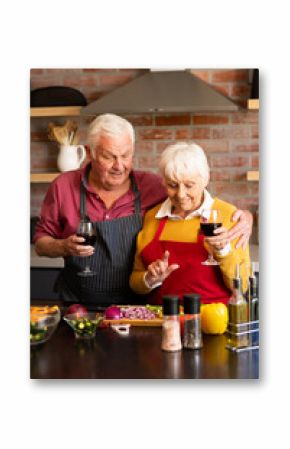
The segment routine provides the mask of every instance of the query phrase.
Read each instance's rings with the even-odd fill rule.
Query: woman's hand
[[[214,253],[216,251],[222,250],[230,241],[228,238],[228,232],[226,228],[225,227],[216,228],[219,230],[219,234],[217,236],[207,237],[204,238],[204,242],[206,243],[207,249],[208,249],[210,253]]]
[[[75,233],[62,241],[64,249],[65,255],[68,256],[73,256],[86,257],[91,256],[94,252],[94,247],[87,245],[82,245],[82,242],[86,241],[83,237],[77,236]]]
[[[161,283],[175,270],[179,268],[179,265],[175,264],[169,265],[168,261],[169,257],[169,251],[165,251],[164,255],[162,259],[158,259],[149,265],[147,269],[148,270],[145,276],[146,281],[149,286],[152,286],[157,283]]]
[[[209,238],[208,242],[216,247],[216,249],[221,249],[229,242],[239,237],[239,239],[236,245],[236,249],[242,246],[244,250],[248,243],[252,230],[253,220],[253,216],[249,211],[245,210],[236,210],[232,217],[232,221],[238,221],[228,232],[224,227],[217,228],[213,233],[217,236]]]

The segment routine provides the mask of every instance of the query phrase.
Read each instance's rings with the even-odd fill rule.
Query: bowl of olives
[[[100,313],[88,312],[84,313],[80,313],[66,314],[63,318],[73,330],[74,334],[77,339],[90,339],[94,338],[96,334],[96,330],[104,319],[104,315]]]

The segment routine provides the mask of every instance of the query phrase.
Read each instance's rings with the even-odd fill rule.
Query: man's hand
[[[168,261],[169,257],[169,251],[165,251],[164,255],[162,259],[158,259],[149,265],[147,269],[148,270],[145,277],[146,281],[150,287],[156,283],[162,282],[175,270],[179,268],[179,265],[175,264],[169,265]]]
[[[94,252],[94,247],[87,245],[80,244],[86,240],[82,237],[78,236],[74,234],[63,240],[63,244],[65,252],[67,256],[73,256],[86,257],[91,256]]]
[[[228,232],[224,227],[217,228],[213,233],[217,236],[211,244],[215,243],[214,244],[221,249],[225,246],[225,244],[239,237],[239,239],[236,245],[236,249],[242,246],[244,250],[248,243],[252,230],[253,220],[253,216],[249,211],[245,210],[236,210],[232,217],[232,221],[238,221]]]

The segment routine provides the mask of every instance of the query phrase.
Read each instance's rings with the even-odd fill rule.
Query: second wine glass
[[[222,226],[222,220],[221,215],[219,210],[215,209],[204,209],[200,218],[200,226],[202,234],[207,237],[211,237],[215,235],[214,230]],[[208,259],[200,263],[203,265],[219,265],[219,262],[215,260],[215,259],[212,253],[208,253]]]
[[[94,225],[91,221],[83,220],[85,221],[81,221],[79,225],[76,233],[78,237],[82,237],[86,240],[80,244],[84,245],[88,245],[93,246],[96,242],[96,231]],[[89,256],[85,257],[85,269],[77,273],[80,276],[92,276],[96,274],[96,273],[91,270],[90,267],[90,257],[92,256]]]

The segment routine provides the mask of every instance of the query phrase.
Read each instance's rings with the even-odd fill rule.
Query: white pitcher
[[[62,172],[78,169],[83,161],[85,160],[86,156],[86,151],[84,145],[61,145],[57,160],[58,169]]]

